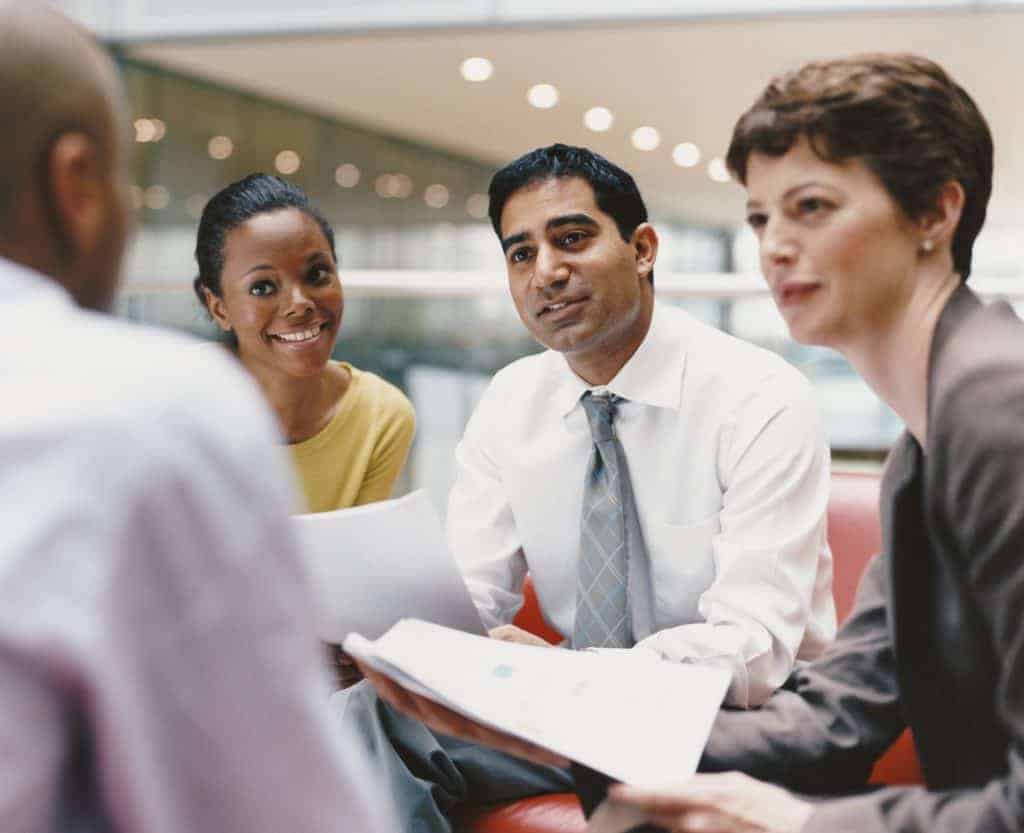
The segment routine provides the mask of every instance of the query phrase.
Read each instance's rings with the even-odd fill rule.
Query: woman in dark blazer
[[[927,831],[938,833],[1024,830],[1024,326],[1005,303],[983,305],[967,286],[973,242],[983,222],[991,187],[992,143],[987,125],[971,98],[935,63],[907,55],[876,55],[811,64],[774,80],[735,127],[728,159],[732,172],[748,191],[748,221],[759,239],[763,272],[794,339],[837,348],[906,423],[907,431],[890,454],[882,490],[883,551],[866,571],[852,616],[824,658],[798,671],[760,711],[721,713],[702,761],[703,771],[748,773],[698,776],[675,790],[652,792],[613,787],[613,801],[646,811],[650,819],[673,831]],[[862,792],[873,763],[906,725],[912,729],[927,785]],[[764,782],[779,783],[799,793],[833,797],[810,800]]]

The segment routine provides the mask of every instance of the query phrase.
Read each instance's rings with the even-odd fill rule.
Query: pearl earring
[[[921,250],[926,253],[930,253],[934,247],[934,241],[930,239],[924,239],[921,244]]]

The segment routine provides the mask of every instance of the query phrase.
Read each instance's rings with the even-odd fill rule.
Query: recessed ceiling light
[[[340,187],[347,188],[355,187],[358,183],[361,175],[358,167],[351,163],[345,163],[336,167],[335,176],[335,181]]]
[[[681,167],[688,168],[695,166],[700,160],[701,155],[698,146],[691,142],[684,142],[676,145],[673,150],[672,157],[675,164]]]
[[[287,175],[293,174],[298,171],[301,165],[301,158],[295,151],[289,150],[282,150],[275,158],[275,166],[278,172]]]
[[[535,107],[541,109],[548,109],[553,107],[558,103],[559,97],[558,91],[553,85],[544,83],[534,85],[530,88],[527,94],[527,98],[530,104]]]
[[[660,134],[654,127],[648,126],[642,126],[635,129],[631,135],[631,140],[632,144],[637,150],[646,151],[651,151],[657,148],[660,143]]]
[[[400,199],[408,198],[413,192],[414,187],[413,182],[409,176],[400,173],[394,175],[392,179],[392,184],[393,196]]]
[[[211,138],[208,143],[208,153],[210,157],[216,160],[223,160],[229,158],[232,154],[234,149],[232,140],[228,136],[219,135]]]
[[[595,132],[603,132],[608,130],[612,126],[614,119],[612,112],[607,108],[602,106],[599,106],[588,109],[584,115],[584,123],[586,127]]]
[[[132,123],[135,130],[135,138],[136,142],[143,143],[150,142],[154,133],[154,129],[151,120],[144,118],[139,118]]]
[[[487,58],[481,57],[471,57],[464,60],[460,67],[460,71],[464,79],[471,82],[482,82],[487,80],[493,75],[493,64]]]
[[[413,183],[410,177],[402,173],[397,174],[385,173],[377,177],[375,184],[376,193],[383,198],[391,198],[404,199],[410,196],[413,190]]]
[[[170,195],[168,191],[165,187],[158,185],[154,185],[146,189],[144,193],[144,202],[147,207],[152,210],[161,210],[167,207],[170,202]]]
[[[466,210],[469,215],[476,219],[484,219],[488,216],[489,204],[489,199],[487,195],[482,193],[474,193],[469,196],[466,201]]]
[[[722,183],[729,182],[731,178],[724,160],[720,157],[716,157],[711,159],[708,165],[708,175],[714,181]]]
[[[141,143],[160,142],[166,134],[166,124],[160,118],[140,118],[135,120],[133,124],[136,134],[135,138],[137,142]]]
[[[449,190],[442,184],[431,184],[424,190],[424,200],[427,205],[432,208],[443,208],[448,204],[450,197]]]
[[[196,193],[189,196],[185,202],[185,208],[190,217],[198,220],[201,216],[207,202],[207,197],[203,194]]]

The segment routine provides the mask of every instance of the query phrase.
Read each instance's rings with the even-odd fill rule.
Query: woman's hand
[[[620,806],[638,809],[644,812],[650,821],[674,833],[799,833],[812,812],[812,805],[777,787],[736,772],[718,774],[698,775],[677,787],[652,790],[618,784],[609,788],[608,801]]]

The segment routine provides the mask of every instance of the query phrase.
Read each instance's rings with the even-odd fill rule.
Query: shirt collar
[[[610,382],[601,387],[630,401],[656,407],[679,409],[681,400],[683,372],[686,354],[684,330],[660,304],[655,303],[651,323],[646,336],[637,350]],[[552,396],[561,414],[565,417],[574,409],[583,393],[596,387],[584,381],[573,372],[562,355],[554,355],[557,371]]]
[[[53,301],[60,300],[69,305],[73,304],[72,298],[66,289],[55,280],[16,262],[0,256],[0,284],[3,288],[0,298],[0,303],[15,299],[22,300],[27,296],[35,296]]]

